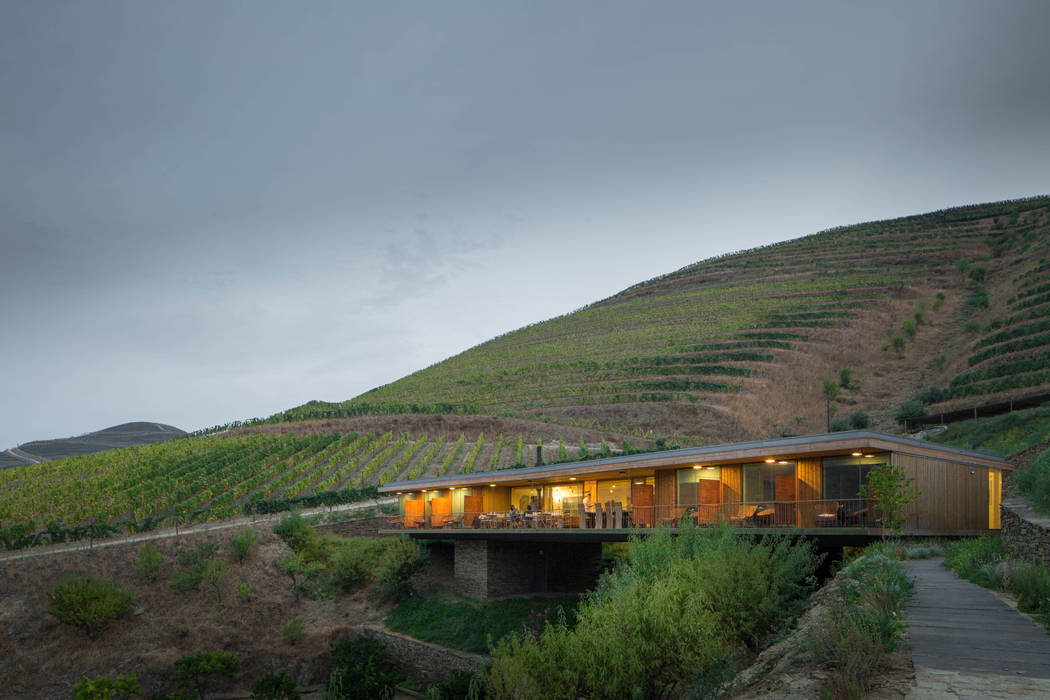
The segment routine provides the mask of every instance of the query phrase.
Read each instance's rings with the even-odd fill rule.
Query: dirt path
[[[942,559],[902,562],[915,584],[915,594],[908,606],[907,613],[917,685],[909,697],[924,700],[937,700],[941,698],[1050,698],[1050,635],[1035,623],[1012,608],[989,591],[962,579],[941,565]]]
[[[108,538],[92,542],[83,540],[71,543],[62,543],[0,553],[0,562],[115,546],[129,543],[170,538],[185,535],[232,528],[241,528],[256,523],[278,520],[288,512],[247,516],[221,521],[215,521],[177,528],[165,528],[142,533]],[[304,516],[323,514],[334,511],[351,511],[360,510],[398,503],[396,498],[382,498],[372,501],[335,506],[330,509],[325,506],[299,511]]]

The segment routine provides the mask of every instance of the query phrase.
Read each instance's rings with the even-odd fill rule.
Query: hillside
[[[118,524],[132,530],[192,519],[221,519],[257,506],[284,507],[304,498],[352,498],[363,488],[391,481],[535,465],[540,444],[543,463],[676,444],[719,443],[825,431],[829,412],[837,422],[860,411],[879,429],[898,431],[897,413],[908,403],[919,413],[1050,392],[1050,197],[953,209],[890,221],[861,224],[691,265],[566,315],[503,335],[426,369],[342,403],[312,402],[270,417],[214,428],[188,439],[79,456],[0,472],[0,535],[13,542],[53,521],[70,526],[94,522]],[[45,543],[54,538],[46,532],[31,543]]]
[[[936,408],[1045,391],[1050,387],[1050,197],[948,209],[923,215],[843,227],[767,247],[704,261],[640,284],[580,310],[503,335],[425,369],[338,405],[313,402],[274,417],[285,420],[405,410],[479,412],[572,424],[611,427],[626,434],[677,433],[718,442],[822,431],[826,428],[825,380],[843,384],[829,408],[839,416],[859,409],[869,413],[875,427],[895,429],[894,409],[921,386],[944,389],[923,397]],[[848,368],[850,381],[840,381],[842,368]]]
[[[0,452],[0,469],[74,456],[127,447],[151,444],[185,436],[186,432],[173,426],[150,422],[131,422],[73,437],[32,441],[20,445],[16,448]]]

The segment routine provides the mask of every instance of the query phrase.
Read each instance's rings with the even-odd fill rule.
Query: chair
[[[595,528],[600,529],[605,528],[604,515],[601,503],[595,503]]]

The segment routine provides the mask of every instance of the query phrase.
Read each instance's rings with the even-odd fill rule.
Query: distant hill
[[[511,332],[341,404],[311,402],[271,418],[278,421],[401,412],[480,413],[615,430],[628,435],[675,434],[687,439],[720,442],[824,431],[829,407],[834,419],[862,410],[876,428],[895,430],[897,409],[922,388],[920,408],[937,411],[1050,391],[1050,197],[951,208],[927,214],[842,227],[774,245],[694,263],[566,315]]]
[[[184,437],[186,432],[173,426],[149,422],[130,422],[74,437],[27,442],[15,448],[0,452],[0,468],[6,468],[120,448],[144,445]]]

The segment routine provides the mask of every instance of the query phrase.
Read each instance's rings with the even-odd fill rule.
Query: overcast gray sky
[[[30,440],[72,435],[135,419],[166,422],[188,430],[277,411],[312,399],[345,400],[509,330],[573,310],[635,283],[713,255],[804,235],[831,226],[1050,191],[1050,4],[1046,2],[567,2],[319,2],[1,1],[0,14],[0,352],[5,398],[0,409],[0,449]]]

